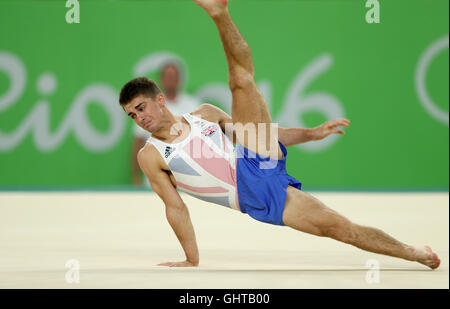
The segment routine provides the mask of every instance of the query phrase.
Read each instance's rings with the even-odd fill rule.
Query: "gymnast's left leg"
[[[232,95],[232,118],[238,143],[242,145],[246,148],[264,156],[268,156],[274,159],[278,159],[283,158],[283,154],[278,145],[278,131],[273,129],[270,111],[264,98],[257,86],[254,79],[254,65],[250,48],[234,23],[228,11],[228,0],[194,0],[194,2],[203,8],[210,16],[216,25],[221,39],[228,65],[228,71],[229,85]],[[248,130],[246,133],[246,128],[252,128],[255,130]],[[248,132],[248,138],[244,137]]]

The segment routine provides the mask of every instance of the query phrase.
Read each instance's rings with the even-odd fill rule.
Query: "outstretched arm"
[[[181,262],[169,262],[159,264],[159,266],[181,267],[196,266],[199,264],[199,254],[195,234],[188,210],[169,178],[168,174],[164,172],[155,158],[159,158],[159,154],[153,146],[148,145],[141,150],[138,154],[138,162],[143,171],[148,178],[152,188],[163,201],[166,207],[166,216],[168,221],[176,235],[186,255],[186,260]]]
[[[278,127],[278,139],[284,144],[282,145],[288,146],[303,143],[310,141],[323,139],[329,135],[335,133],[344,135],[346,132],[338,128],[342,126],[348,127],[350,122],[349,120],[341,118],[331,121],[327,121],[320,125],[314,128],[309,129],[307,128],[288,128]]]
[[[286,146],[288,146],[303,143],[310,141],[323,139],[329,135],[334,133],[339,134],[345,134],[345,131],[338,128],[342,126],[348,127],[350,122],[349,120],[342,118],[330,121],[327,121],[320,125],[314,128],[290,128],[278,127],[278,139]],[[232,117],[216,106],[209,104],[203,104],[193,113],[207,120],[214,122],[219,123],[223,131],[228,133],[226,129],[226,124],[233,124]],[[235,142],[235,133],[232,140]],[[231,136],[229,136],[230,140]]]

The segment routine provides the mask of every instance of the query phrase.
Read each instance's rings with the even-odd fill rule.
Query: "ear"
[[[166,105],[165,98],[163,94],[161,93],[160,93],[156,96],[156,100],[160,106],[161,107],[165,107]]]

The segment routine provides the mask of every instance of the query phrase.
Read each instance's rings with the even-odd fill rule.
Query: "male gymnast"
[[[439,266],[440,260],[430,247],[413,247],[400,242],[378,229],[355,224],[301,189],[301,183],[286,173],[287,146],[322,139],[331,134],[346,134],[338,127],[349,126],[347,118],[330,121],[312,129],[274,127],[266,102],[255,84],[253,62],[250,49],[229,15],[228,0],[192,0],[204,9],[217,26],[228,64],[229,87],[232,93],[232,117],[213,105],[204,104],[191,113],[175,116],[166,108],[164,96],[154,82],[144,77],[136,78],[123,85],[120,95],[120,104],[128,115],[140,126],[152,134],[138,154],[139,165],[148,178],[152,188],[165,203],[167,219],[180,242],[186,256],[186,261],[161,263],[160,266],[181,267],[198,266],[199,254],[195,235],[187,207],[178,193],[178,189],[203,200],[235,209],[259,221],[277,225],[287,226],[299,231],[323,237],[328,237],[357,247],[367,251],[418,262],[434,269]]]

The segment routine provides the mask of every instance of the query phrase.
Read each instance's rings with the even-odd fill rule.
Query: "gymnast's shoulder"
[[[230,116],[225,112],[219,108],[211,104],[209,104],[205,103],[205,104],[200,105],[196,110],[190,113],[190,114],[214,123],[223,124],[232,120],[231,116]]]
[[[163,165],[161,161],[162,159],[158,151],[154,145],[150,143],[146,143],[138,152],[137,156],[137,160],[141,168],[148,177],[149,172],[157,170],[161,170],[163,169]]]

